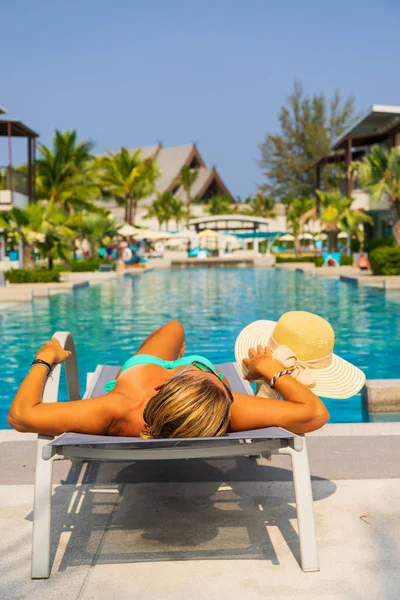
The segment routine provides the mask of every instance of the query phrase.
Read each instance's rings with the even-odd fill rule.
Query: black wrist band
[[[31,367],[37,365],[43,365],[47,367],[48,369],[48,374],[52,372],[52,366],[47,362],[41,359],[36,359],[31,363]]]

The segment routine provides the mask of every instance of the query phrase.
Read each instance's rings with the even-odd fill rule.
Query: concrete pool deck
[[[298,565],[299,552],[291,472],[287,457],[274,457],[273,462],[245,458],[210,460],[166,461],[162,463],[91,463],[74,472],[66,460],[54,464],[54,500],[52,554],[52,574],[49,580],[30,581],[30,541],[32,517],[35,435],[0,430],[0,599],[41,599],[60,597],[73,600],[139,598],[201,600],[318,599],[322,597],[334,600],[396,600],[400,584],[399,557],[400,475],[400,423],[329,425],[307,436],[321,566],[320,573],[303,573]]]

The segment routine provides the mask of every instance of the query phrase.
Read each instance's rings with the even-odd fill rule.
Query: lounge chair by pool
[[[302,571],[318,571],[319,567],[310,476],[305,438],[275,426],[257,430],[229,433],[221,437],[145,440],[135,437],[123,437],[65,433],[54,439],[44,435],[38,435],[35,483],[32,555],[32,578],[48,578],[50,574],[50,547],[52,488],[52,467],[54,458],[85,461],[96,460],[117,460],[125,461],[178,459],[187,458],[211,458],[261,455],[269,459],[274,454],[290,455],[292,463],[299,534]],[[55,334],[61,345],[72,353],[65,365],[69,400],[80,399],[78,372],[75,347],[71,334],[67,332],[60,332]],[[87,388],[82,400],[102,394],[105,382],[114,378],[120,367],[114,366],[98,366],[95,373],[87,375]],[[215,366],[227,377],[233,391],[248,394],[253,394],[250,384],[243,379],[236,363],[226,363]],[[43,402],[54,402],[58,400],[61,365],[56,365],[44,388]]]

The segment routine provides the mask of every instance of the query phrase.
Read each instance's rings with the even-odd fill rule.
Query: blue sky
[[[0,103],[6,106],[10,117],[20,119],[40,133],[42,143],[49,144],[55,129],[77,129],[80,137],[97,142],[97,151],[153,144],[162,139],[165,145],[178,145],[197,141],[206,163],[216,165],[232,193],[243,197],[254,192],[257,184],[263,181],[257,161],[259,157],[258,146],[266,134],[277,130],[277,112],[294,85],[294,78],[301,78],[306,92],[323,91],[330,94],[338,87],[344,95],[354,94],[358,112],[374,104],[400,104],[399,47],[400,3],[396,0],[337,0],[333,3],[313,0],[206,0],[195,2],[184,0],[154,0],[147,2],[132,0],[36,0],[0,0],[1,37]]]

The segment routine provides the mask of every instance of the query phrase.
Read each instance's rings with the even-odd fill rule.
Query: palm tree
[[[243,211],[243,214],[265,218],[272,218],[276,216],[275,209],[275,203],[273,199],[268,197],[263,194],[259,192],[255,197],[246,197],[245,202],[246,207]]]
[[[393,235],[396,246],[400,245],[400,148],[393,148],[389,150],[384,147],[374,145],[371,149],[370,154],[364,157],[362,161],[354,164],[356,174],[360,187],[370,194],[371,198],[375,205],[379,203],[386,193],[392,207],[394,220],[393,231]]]
[[[337,236],[340,229],[346,231],[350,234],[362,235],[359,231],[359,226],[368,223],[372,223],[372,218],[359,210],[352,210],[351,205],[354,199],[340,195],[340,191],[325,192],[320,190],[316,190],[318,195],[322,209],[320,217],[321,222],[325,224],[329,239],[329,251],[337,251]]]
[[[66,218],[65,212],[49,202],[46,206],[35,205],[36,213],[32,219],[31,215],[31,224],[37,231],[37,239],[35,245],[41,257],[47,258],[49,271],[53,268],[53,260],[57,258],[61,258],[67,262],[71,256],[71,245],[76,237],[78,229],[81,227],[82,214],[78,213],[70,215]]]
[[[76,225],[75,229],[77,230],[82,238],[88,240],[92,250],[95,254],[100,246],[111,243],[117,236],[120,225],[118,225],[114,219],[110,217],[110,214],[90,214],[83,216],[81,223]]]
[[[303,232],[305,224],[311,220],[315,219],[315,201],[313,198],[299,197],[287,197],[282,200],[282,202],[286,207],[286,220],[295,239],[294,242],[296,256],[301,254],[301,248],[299,240],[299,235]]]
[[[48,267],[52,268],[54,258],[59,257],[66,259],[70,247],[67,242],[74,234],[72,221],[76,220],[76,216],[66,217],[64,212],[49,202],[47,205],[33,204],[24,209],[15,207],[0,216],[0,226],[14,243],[21,243],[22,249],[23,265],[25,269],[34,269],[33,250],[37,248],[40,254],[48,259]]]
[[[10,210],[0,215],[0,228],[4,230],[5,237],[9,239],[14,244],[22,244],[22,257],[23,267],[26,269],[34,269],[33,251],[37,236],[37,232],[33,231],[30,226],[30,221],[28,211],[31,207],[25,210],[15,207]]]
[[[232,205],[231,201],[229,197],[225,195],[217,195],[212,197],[207,207],[206,211],[211,215],[217,215],[232,214],[237,212],[237,208],[236,205]]]
[[[175,220],[176,224],[176,229],[180,229],[180,222],[186,218],[186,212],[184,208],[184,203],[176,198],[171,193],[170,204],[170,210],[171,218]]]
[[[94,145],[90,142],[77,142],[77,131],[67,131],[63,133],[56,130],[53,141],[53,147],[50,148],[42,144],[37,144],[42,157],[36,163],[37,185],[37,196],[39,200],[46,200],[70,214],[78,210],[86,209],[92,211],[98,210],[93,201],[100,193],[90,169],[93,159],[90,155]]]
[[[158,220],[159,225],[160,229],[165,222],[168,229],[168,223],[172,216],[172,211],[171,200],[173,200],[173,196],[171,192],[167,191],[162,193],[158,193],[156,198],[151,205],[148,210],[145,216],[146,219],[155,218]]]
[[[130,224],[134,225],[139,200],[149,195],[153,192],[156,178],[159,174],[156,163],[151,159],[142,160],[140,150],[130,151],[122,147],[119,152],[114,154],[109,152],[106,156],[99,158],[97,162],[99,181],[105,196],[113,196],[117,202],[125,207],[125,221]]]
[[[192,199],[191,194],[191,190],[192,186],[196,179],[198,175],[198,169],[192,169],[188,166],[184,165],[181,170],[180,175],[178,181],[183,188],[185,192],[186,200],[186,225],[189,226],[190,219],[191,205]]]

